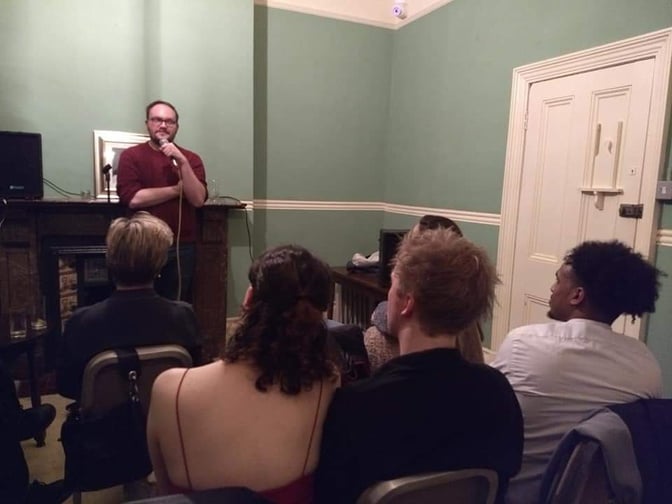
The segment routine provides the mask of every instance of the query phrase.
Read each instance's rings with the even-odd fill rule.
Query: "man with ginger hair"
[[[400,356],[389,361],[371,378],[356,382],[337,391],[325,422],[320,463],[316,476],[316,501],[323,503],[353,503],[366,488],[377,482],[420,473],[476,468],[489,468],[498,472],[499,484],[497,502],[502,502],[509,478],[516,474],[521,464],[523,427],[521,412],[511,386],[500,372],[484,364],[470,363],[463,359],[456,347],[457,334],[491,312],[497,278],[495,269],[484,250],[447,229],[412,231],[403,238],[395,259],[387,310],[389,331],[399,340]]]
[[[106,237],[106,264],[117,288],[109,298],[99,303],[76,310],[65,325],[57,372],[57,388],[61,395],[78,400],[80,395],[83,372],[88,361],[99,352],[111,349],[164,344],[176,344],[185,347],[191,354],[195,364],[200,362],[200,340],[195,315],[191,306],[185,302],[169,300],[157,294],[153,286],[154,280],[165,264],[168,250],[173,241],[173,233],[164,221],[142,210],[129,218],[116,218],[111,224]]]
[[[364,334],[364,342],[370,362],[371,371],[374,372],[390,359],[399,355],[399,344],[387,328],[387,301],[381,301],[376,307],[371,316],[371,325]],[[477,321],[458,333],[456,345],[462,356],[469,362],[480,363],[484,362],[482,343],[482,331],[480,325]],[[463,233],[457,224],[451,219],[443,216],[429,214],[423,216],[413,228],[413,232],[420,232],[430,229],[448,229],[454,232],[458,237],[463,237]]]

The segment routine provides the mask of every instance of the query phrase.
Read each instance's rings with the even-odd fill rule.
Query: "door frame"
[[[538,82],[652,58],[654,62],[654,72],[648,131],[639,201],[644,203],[644,214],[637,226],[634,249],[652,259],[655,252],[656,227],[661,205],[656,200],[656,186],[664,167],[668,120],[670,109],[670,71],[672,64],[672,27],[658,31],[515,68],[513,72],[510,117],[509,121],[497,256],[497,267],[501,282],[496,291],[497,301],[493,316],[491,349],[496,352],[509,330],[512,284],[518,210],[524,155],[528,99],[531,85]],[[645,324],[641,324],[640,332],[645,330]],[[553,279],[549,277],[549,287]]]

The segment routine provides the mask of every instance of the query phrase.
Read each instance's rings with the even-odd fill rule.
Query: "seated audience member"
[[[357,380],[370,376],[370,365],[364,341],[362,328],[356,325],[339,323],[338,325],[327,325],[328,339],[327,343],[330,357],[337,366],[340,376],[342,386]]]
[[[167,252],[173,241],[173,234],[166,223],[142,210],[129,218],[118,218],[111,223],[106,239],[106,263],[116,288],[109,298],[96,304],[78,309],[65,324],[57,374],[58,393],[66,397],[79,399],[83,372],[89,360],[98,353],[110,349],[165,344],[175,344],[183,346],[191,353],[194,364],[200,364],[200,340],[195,315],[191,306],[184,302],[169,300],[158,295],[153,286],[154,280],[167,260]]]
[[[605,242],[589,241],[578,245],[567,254],[551,288],[548,316],[555,322],[520,327],[511,331],[503,343],[492,365],[505,374],[515,391],[522,409],[525,423],[525,443],[521,472],[511,481],[507,503],[532,503],[538,500],[542,475],[562,436],[596,409],[603,406],[662,396],[661,370],[655,358],[643,343],[634,338],[613,332],[610,326],[621,314],[637,316],[654,311],[658,292],[660,272],[625,245],[617,241]]]
[[[378,304],[371,317],[371,326],[366,330],[364,339],[372,371],[376,370],[389,360],[399,355],[399,342],[387,331],[387,320],[386,316],[387,302],[384,301]],[[474,323],[458,334],[457,339],[457,347],[465,360],[479,364],[484,362],[481,340],[481,331],[478,323]],[[433,215],[424,215],[414,229],[418,231],[423,231],[429,229],[450,229],[459,236],[463,236],[462,232],[457,224],[449,218]]]
[[[371,316],[371,326],[367,328],[364,334],[364,342],[370,364],[371,371],[374,372],[381,367],[388,361],[399,356],[399,343],[389,332],[387,326],[387,301],[382,301],[377,306]]]
[[[509,478],[519,471],[522,453],[523,429],[521,412],[510,384],[500,372],[486,365],[467,362],[456,348],[457,334],[491,312],[497,275],[484,250],[449,230],[439,229],[420,232],[412,231],[403,239],[395,260],[387,307],[389,331],[399,340],[400,356],[389,361],[373,376],[337,390],[325,423],[320,463],[316,476],[316,501],[320,503],[353,503],[365,489],[376,482],[420,473],[475,468],[490,468],[498,473],[500,483],[498,497],[501,503]]]
[[[57,504],[66,500],[72,494],[66,487],[62,479],[49,484],[42,483],[36,480],[29,484],[29,472],[20,442],[32,438],[45,429],[52,423],[55,416],[55,408],[48,403],[35,408],[23,409],[17,397],[15,385],[9,373],[5,368],[4,363],[0,359],[0,502],[14,504]]]
[[[327,332],[322,313],[330,300],[331,278],[328,266],[302,247],[290,245],[272,248],[261,255],[252,265],[249,272],[250,285],[244,298],[241,323],[222,352],[222,360],[194,369],[171,369],[161,374],[154,384],[148,422],[148,442],[160,494],[226,487],[246,487],[277,503],[312,503],[312,474],[318,462],[323,420],[339,380],[335,365],[328,357]]]

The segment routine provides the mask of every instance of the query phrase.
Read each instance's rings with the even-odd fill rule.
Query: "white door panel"
[[[510,328],[545,321],[550,286],[566,252],[581,241],[618,239],[633,246],[637,230],[637,220],[619,217],[619,205],[639,203],[651,97],[654,65],[651,59],[532,84],[529,92],[527,129],[516,233],[510,319]],[[634,336],[638,336],[639,324],[624,323],[620,318],[613,327]]]

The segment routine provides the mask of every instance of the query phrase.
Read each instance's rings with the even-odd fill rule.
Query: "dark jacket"
[[[101,352],[110,349],[165,344],[176,344],[185,347],[191,354],[195,366],[201,362],[200,338],[195,315],[190,304],[179,301],[172,301],[159,296],[153,289],[116,290],[108,299],[96,304],[78,309],[66,322],[57,367],[57,386],[59,394],[76,400],[80,398],[82,377],[85,366],[92,357]]]

